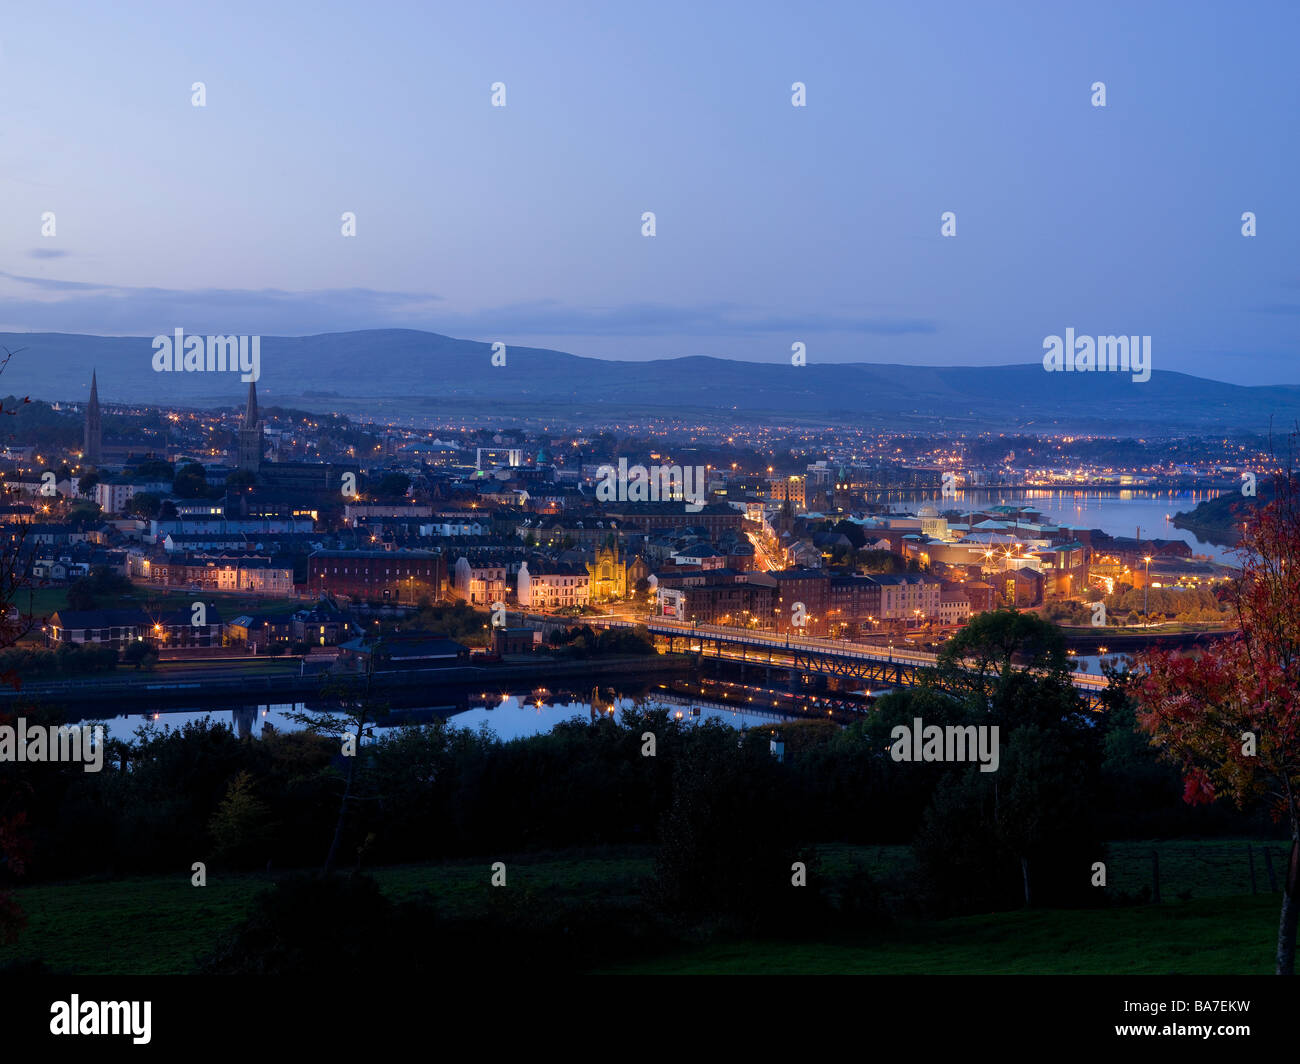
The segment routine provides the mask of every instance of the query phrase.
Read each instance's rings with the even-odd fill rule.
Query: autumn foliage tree
[[[1143,655],[1136,664],[1133,691],[1137,701],[1139,727],[1183,769],[1185,801],[1193,805],[1226,798],[1242,807],[1263,802],[1278,822],[1288,823],[1292,843],[1279,924],[1276,955],[1276,974],[1294,974],[1297,925],[1297,870],[1300,859],[1300,481],[1289,468],[1277,478],[1275,498],[1245,528],[1240,548],[1242,571],[1233,595],[1239,626],[1237,634],[1194,656],[1154,652]]]

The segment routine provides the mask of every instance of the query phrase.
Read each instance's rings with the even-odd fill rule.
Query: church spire
[[[259,419],[259,415],[256,392],[255,382],[250,381],[245,415],[243,425],[244,429],[251,429],[257,426]]]
[[[102,461],[102,439],[101,416],[97,388],[97,373],[92,369],[92,381],[89,399],[86,406],[83,444],[82,467],[98,467]]]
[[[250,381],[246,411],[238,436],[238,469],[256,474],[260,468],[263,452],[263,428],[258,409],[255,383]]]

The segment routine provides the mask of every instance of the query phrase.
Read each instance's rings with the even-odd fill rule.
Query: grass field
[[[930,922],[905,922],[877,934],[871,942],[742,942],[708,945],[606,970],[620,974],[1271,974],[1280,897],[1262,895],[1105,910],[1001,913]]]
[[[161,592],[139,587],[133,600],[124,600],[123,605],[146,605],[167,610],[189,610],[193,602],[200,599],[206,603],[215,604],[226,622],[239,615],[262,616],[270,614],[290,612],[304,607],[307,603],[299,599],[252,595],[243,593],[180,590]]]
[[[1270,889],[1264,846],[1260,841],[1216,840],[1185,841],[1122,841],[1110,843],[1105,861],[1108,888],[1133,897],[1153,885],[1153,851],[1159,854],[1161,900],[1188,900],[1251,894],[1252,890],[1249,846],[1253,851],[1255,867],[1255,889],[1262,893]],[[910,875],[910,850],[905,846],[860,847],[831,845],[819,847],[824,873],[835,879],[857,866],[866,868],[876,879],[890,875],[907,879]],[[1279,886],[1284,875],[1289,852],[1289,843],[1277,842],[1269,844],[1274,872]]]
[[[301,608],[306,604],[303,600],[238,593],[205,591],[198,592],[181,589],[162,590],[138,584],[130,594],[102,602],[102,608],[121,608],[155,606],[168,610],[188,609],[196,599],[215,604],[226,620],[243,613],[255,616],[286,612]],[[67,587],[46,587],[20,590],[12,602],[16,608],[39,619],[49,617],[54,613],[68,608]]]
[[[59,610],[67,608],[66,587],[47,587],[20,591],[14,596],[13,605],[25,614],[29,614],[38,619],[46,618]]]
[[[613,972],[774,973],[1018,973],[1022,974],[1183,973],[1270,973],[1280,895],[1270,894],[1261,869],[1259,895],[1239,891],[1236,864],[1244,861],[1245,842],[1119,843],[1112,848],[1112,882],[1139,886],[1153,846],[1161,852],[1165,903],[1083,911],[1044,910],[980,915],[942,921],[904,921],[874,929],[869,936],[828,941],[722,941],[681,948],[658,957],[608,969]],[[0,948],[0,962],[41,958],[52,970],[88,974],[181,974],[194,971],[199,957],[246,912],[255,894],[271,882],[269,875],[209,873],[207,887],[191,887],[188,869],[171,876],[35,885],[14,892],[30,923],[15,946]],[[523,856],[507,859],[509,887],[527,891],[532,905],[635,901],[653,872],[653,850],[642,846]],[[386,867],[370,870],[390,899],[424,899],[452,918],[486,913],[490,900],[488,860]],[[830,882],[863,864],[878,874],[906,871],[906,847],[821,846],[820,874]],[[1176,889],[1192,889],[1193,900],[1172,900]]]
[[[285,674],[297,675],[301,669],[301,659],[297,657],[271,657],[263,656],[252,660],[208,659],[188,661],[169,661],[157,663],[151,674],[183,679],[189,674],[219,673],[221,677],[278,675]],[[119,672],[130,672],[129,667],[119,667]]]

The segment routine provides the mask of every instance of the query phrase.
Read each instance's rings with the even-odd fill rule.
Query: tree
[[[870,574],[878,573],[891,574],[907,571],[907,562],[899,556],[886,549],[865,549],[858,552],[856,560],[858,571]]]
[[[1063,635],[1056,626],[1032,614],[1003,609],[979,614],[941,650],[935,674],[936,685],[957,698],[971,724],[998,727],[1001,756],[998,771],[982,774],[977,770],[950,778],[935,796],[917,851],[925,867],[961,891],[964,902],[992,902],[1010,892],[1005,869],[985,853],[967,870],[963,867],[979,848],[994,847],[1015,861],[1023,904],[1031,907],[1044,895],[1061,899],[1077,897],[1077,884],[1087,883],[1082,871],[1100,847],[1092,817],[1102,757],[1101,734],[1072,684]],[[965,837],[964,850],[946,850],[957,835]],[[972,848],[972,823],[985,841]]]
[[[157,661],[159,656],[156,647],[151,643],[141,640],[136,640],[129,643],[122,652],[121,660],[123,664],[135,665],[138,670],[142,667],[150,670]]]
[[[354,792],[358,778],[357,767],[362,755],[364,740],[373,738],[375,721],[388,713],[388,705],[375,702],[372,697],[373,652],[369,659],[364,688],[360,693],[341,689],[334,693],[340,712],[320,711],[298,711],[286,713],[286,717],[301,725],[311,734],[332,736],[340,745],[346,765],[338,814],[332,839],[322,871],[322,876],[329,876],[335,869],[352,804],[362,799]]]
[[[270,809],[257,795],[253,778],[248,771],[240,771],[230,782],[225,796],[209,821],[209,829],[218,859],[240,864],[262,857],[262,848],[271,836]]]
[[[119,573],[104,566],[97,566],[88,575],[77,580],[69,585],[67,595],[69,606],[75,610],[89,610],[98,608],[103,601],[115,599],[130,592],[132,588],[130,581]]]
[[[1185,802],[1196,805],[1227,797],[1241,808],[1263,801],[1275,820],[1289,823],[1292,848],[1280,912],[1276,951],[1276,974],[1294,974],[1298,916],[1297,870],[1300,865],[1300,483],[1289,466],[1275,481],[1275,497],[1246,526],[1241,542],[1242,574],[1234,590],[1239,632],[1192,657],[1152,651],[1138,658],[1134,688],[1140,728],[1183,770]]]
[[[938,656],[938,673],[948,686],[972,691],[986,701],[992,701],[1008,691],[1027,670],[1068,682],[1070,664],[1066,655],[1064,636],[1057,626],[1033,614],[1008,609],[978,613],[944,645]]]
[[[94,525],[98,525],[103,518],[102,509],[98,503],[86,501],[81,501],[73,504],[68,513],[67,522],[77,528],[82,529]]]
[[[126,509],[128,514],[132,514],[148,520],[158,517],[163,500],[160,494],[148,492],[138,492],[128,501]]]
[[[141,480],[172,484],[174,472],[171,463],[162,460],[152,459],[140,463],[135,469],[135,476]]]
[[[386,473],[378,481],[373,490],[374,495],[378,498],[387,501],[397,501],[405,498],[411,482],[407,475],[399,473]]]
[[[844,519],[834,524],[831,530],[845,536],[849,539],[852,549],[856,551],[864,547],[866,542],[866,532],[860,524]]]
[[[796,860],[810,865],[811,855],[800,850],[800,825],[786,786],[790,774],[769,753],[769,732],[757,731],[738,744],[736,732],[715,719],[690,730],[683,747],[672,759],[671,796],[660,822],[660,842],[652,893],[663,907],[674,912],[720,913],[747,921],[788,917],[790,906],[804,900],[805,891],[791,889],[791,873]]]
[[[80,477],[78,483],[78,488],[79,494],[88,497],[92,494],[95,488],[101,481],[100,475],[96,472],[91,472]]]
[[[188,463],[177,472],[173,484],[173,492],[180,498],[192,499],[204,497],[207,493],[207,486],[205,470],[203,466],[197,463]]]

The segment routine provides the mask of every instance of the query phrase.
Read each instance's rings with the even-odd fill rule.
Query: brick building
[[[441,599],[446,577],[442,555],[429,551],[415,550],[368,551],[317,550],[308,557],[308,590],[315,595],[341,595],[356,599],[412,604],[422,598]]]

